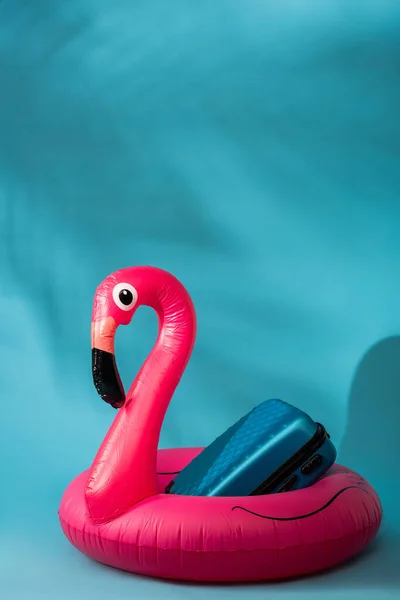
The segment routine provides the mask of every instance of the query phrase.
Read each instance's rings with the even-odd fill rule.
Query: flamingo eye
[[[113,292],[113,299],[115,303],[120,309],[124,311],[128,311],[132,309],[135,305],[138,299],[138,295],[136,289],[131,285],[127,283],[119,283],[114,287]]]

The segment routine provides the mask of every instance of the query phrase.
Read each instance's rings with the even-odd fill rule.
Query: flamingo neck
[[[167,284],[158,282],[148,293],[144,303],[153,308],[158,313],[159,329],[157,340],[153,349],[141,368],[127,394],[125,405],[118,412],[95,458],[89,473],[85,490],[86,503],[91,517],[95,522],[104,522],[114,518],[141,500],[158,493],[156,468],[158,444],[163,420],[170,401],[188,362],[194,345],[196,330],[196,318],[193,304],[186,290],[176,279],[171,277]]]

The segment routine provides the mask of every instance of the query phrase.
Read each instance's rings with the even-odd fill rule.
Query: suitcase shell
[[[194,496],[243,496],[285,492],[310,486],[328,470],[336,460],[336,450],[324,427],[298,408],[278,399],[271,399],[260,404],[227,430],[206,448],[181,471],[167,486],[166,493]]]

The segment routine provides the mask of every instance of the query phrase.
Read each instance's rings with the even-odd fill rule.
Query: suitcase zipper
[[[330,437],[321,423],[317,423],[317,431],[307,443],[289,459],[284,463],[261,484],[252,492],[248,495],[265,495],[273,492],[276,488],[284,483],[291,474],[295,471],[317,450],[321,447],[326,440]]]

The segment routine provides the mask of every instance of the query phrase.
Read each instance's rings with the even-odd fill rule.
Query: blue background
[[[339,598],[398,598],[400,583],[399,459],[400,455],[400,199],[400,124],[400,4],[395,1],[202,0],[73,1],[67,2],[6,0],[0,3],[0,198],[1,244],[0,593],[8,599],[116,598],[244,598]],[[154,264],[173,272],[183,281],[197,304],[198,338],[191,362],[168,411],[161,437],[161,447],[206,444],[258,402],[273,396],[295,403],[327,426],[339,450],[339,460],[363,473],[377,488],[384,504],[385,520],[380,537],[363,556],[334,572],[286,584],[203,588],[134,577],[90,562],[66,542],[57,523],[57,507],[66,484],[90,463],[115,413],[98,398],[91,382],[90,319],[94,289],[110,271],[134,264]],[[156,318],[149,310],[140,309],[132,325],[118,332],[117,355],[126,386],[155,340]]]

